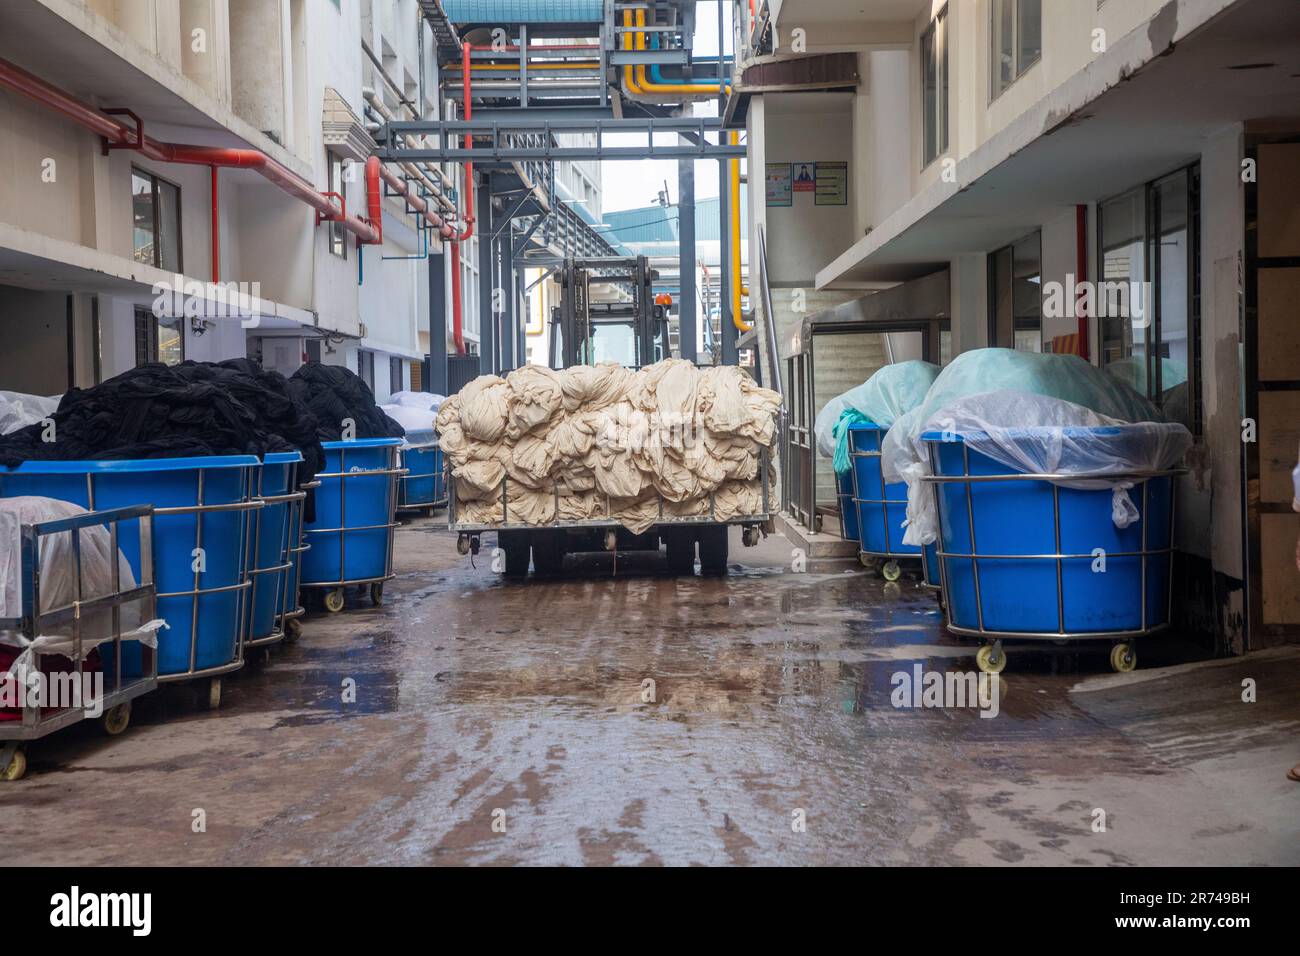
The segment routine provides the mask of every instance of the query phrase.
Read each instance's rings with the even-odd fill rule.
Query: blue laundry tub
[[[302,555],[302,587],[339,588],[354,584],[381,584],[391,576],[391,564],[400,438],[328,442],[323,443],[326,459],[324,471],[317,476],[321,486],[316,490],[315,520],[304,525],[304,541],[308,549]]]
[[[912,558],[921,556],[921,547],[903,544],[907,502],[907,489],[904,483],[885,484],[882,471],[881,446],[887,430],[874,424],[861,423],[850,426],[848,433],[849,449],[853,467],[854,499],[862,554],[888,558],[905,557]]]
[[[923,546],[923,586],[935,590],[941,590],[941,580],[938,555],[938,542]]]
[[[442,450],[435,442],[402,448],[403,466],[409,474],[400,477],[398,489],[398,509],[412,509],[433,508],[446,504],[447,498]]]
[[[285,635],[277,625],[284,613],[297,607],[296,578],[291,594],[287,575],[301,535],[300,511],[305,494],[298,490],[297,474],[303,457],[299,451],[265,454],[258,476],[254,497],[265,505],[253,514],[250,537],[250,595],[246,605],[249,617],[246,644],[252,646],[275,643]]]
[[[1112,491],[1064,488],[1043,480],[965,481],[966,477],[1016,475],[1016,471],[968,448],[962,435],[926,432],[933,474],[943,480],[936,481],[945,594],[950,626],[959,631],[1011,637],[1110,637],[1142,634],[1168,625],[1174,479],[1170,473],[1137,481],[1129,493],[1141,517],[1126,529],[1115,528],[1112,518]],[[1096,548],[1105,552],[1105,573],[1093,570]],[[1121,433],[1117,428],[1079,429],[1101,436]]]
[[[844,475],[837,475],[837,496],[840,514],[841,536],[844,540],[859,541],[859,532],[857,508],[854,501],[853,484],[853,474],[851,470]]]
[[[158,672],[160,681],[215,675],[241,667],[247,586],[249,511],[258,505],[249,500],[260,463],[255,456],[216,456],[212,457],[116,461],[30,461],[12,469],[0,470],[0,496],[37,495],[67,501],[94,511],[150,503],[155,509],[152,546],[157,593],[157,614],[169,624],[158,632]],[[119,545],[137,577],[140,572],[139,535],[130,524]],[[142,670],[138,647],[123,648],[123,677],[137,677]],[[202,548],[202,569],[195,572],[197,548]]]

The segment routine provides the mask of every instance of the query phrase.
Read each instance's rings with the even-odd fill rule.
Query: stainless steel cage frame
[[[265,467],[258,468],[257,492],[253,498],[264,506],[256,512],[248,574],[251,584],[247,605],[249,631],[245,641],[245,648],[269,646],[284,639],[286,632],[284,625],[286,618],[297,606],[297,587],[292,592],[285,586],[286,572],[292,570],[294,554],[301,539],[302,511],[307,492],[301,489],[276,495],[264,495]],[[282,543],[276,563],[268,568],[257,568],[265,507],[285,504],[279,527],[279,539]],[[272,631],[262,638],[253,638],[251,633],[252,617],[257,606],[258,589],[263,577],[269,574],[275,575],[268,585],[277,589]],[[299,464],[289,463],[288,489],[295,488]],[[298,538],[292,537],[295,527],[298,531]],[[288,607],[291,600],[295,608]]]
[[[1156,633],[1168,627],[1172,610],[1172,558],[1176,518],[1176,488],[1173,479],[1184,472],[1180,469],[1084,474],[1036,473],[1012,473],[997,475],[970,475],[970,450],[963,442],[963,476],[937,475],[937,455],[934,442],[929,442],[930,474],[921,479],[933,488],[935,515],[942,521],[942,497],[938,491],[942,484],[964,484],[970,543],[968,554],[944,550],[941,535],[936,543],[946,626],[954,634],[977,638],[983,641],[1125,641]],[[1141,626],[1135,630],[1077,632],[1065,631],[1063,573],[1065,560],[1093,560],[1094,554],[1069,554],[1061,552],[1060,503],[1060,482],[1090,479],[1130,482],[1142,488],[1142,542],[1139,551],[1107,552],[1107,558],[1136,557],[1141,559]],[[979,482],[1045,481],[1052,484],[1055,554],[978,554],[975,529],[975,506],[970,487]],[[1058,629],[1054,632],[996,631],[984,627],[983,600],[979,575],[979,561],[1053,561],[1056,565]],[[971,561],[978,623],[976,629],[954,624],[952,620],[952,603],[947,578],[947,562],[949,558]],[[1163,547],[1148,547],[1148,504],[1149,480],[1168,477],[1171,481],[1168,540]],[[1170,561],[1167,585],[1165,622],[1148,625],[1147,573],[1149,560],[1154,557],[1167,557]]]
[[[557,485],[551,490],[556,504],[556,520],[541,525],[509,520],[508,489],[509,476],[503,477],[501,484],[502,521],[493,523],[458,522],[457,496],[455,492],[455,477],[449,460],[445,460],[448,494],[448,529],[463,534],[477,534],[485,531],[558,529],[562,528],[617,529],[623,526],[616,518],[603,518],[580,520],[559,520],[559,489]],[[724,519],[716,517],[716,502],[714,493],[709,494],[709,514],[705,516],[678,517],[664,514],[666,499],[658,495],[659,520],[654,525],[762,525],[773,518],[769,450],[761,449],[758,466],[762,490],[762,513],[750,515],[739,515]],[[607,511],[610,503],[607,496]]]
[[[142,624],[156,618],[156,591],[152,556],[153,508],[147,504],[82,514],[23,526],[20,530],[20,581],[23,613],[18,617],[0,618],[0,630],[15,632],[29,640],[71,623],[74,646],[73,667],[79,681],[84,671],[82,620],[87,613],[110,610],[112,621],[113,687],[106,687],[101,704],[104,719],[132,700],[157,688],[157,650],[141,642],[141,675],[132,679],[123,677],[122,644],[135,638],[123,638],[121,614],[122,606],[139,602]],[[47,735],[86,718],[84,709],[66,707],[45,714],[43,706],[24,705],[20,720],[0,722],[0,779],[6,776],[21,744]],[[71,576],[76,585],[76,599],[64,606],[41,611],[41,539],[67,533],[72,545],[69,554]],[[81,547],[81,529],[108,526],[112,567],[112,585],[110,593],[85,599]],[[141,555],[139,580],[134,587],[123,589],[119,552],[120,524],[136,520]],[[35,650],[32,664],[39,670],[44,653]]]
[[[306,508],[305,501],[307,494],[320,487],[319,479],[298,485],[305,499],[299,505],[296,512],[296,524],[291,533],[289,555],[291,566],[283,578],[285,585],[281,599],[281,612],[279,616],[279,625],[286,635],[292,638],[300,631],[300,625],[296,621],[305,614],[305,608],[300,599],[301,595],[302,555],[311,549],[305,542],[304,529]]]
[[[857,511],[859,538],[859,559],[866,566],[873,559],[883,559],[894,564],[896,569],[898,560],[921,561],[924,574],[924,553],[894,551],[894,538],[896,534],[900,544],[903,533],[890,528],[887,504],[906,504],[906,500],[880,499],[866,499],[861,497],[856,464],[852,459],[861,458],[883,458],[883,451],[859,451],[853,448],[850,431],[850,445],[849,449],[853,490],[852,503]],[[862,511],[856,507],[860,504],[878,505],[886,548],[882,551],[867,550],[863,544],[865,537]],[[886,485],[882,477],[882,489]]]
[[[448,506],[449,497],[445,461],[442,471],[420,474],[412,474],[408,473],[399,479],[398,496],[397,510],[426,510],[431,513],[438,508]],[[443,496],[427,502],[409,502],[407,490],[410,482],[421,479],[443,477]],[[403,447],[403,467],[406,463],[405,451],[424,451],[441,449],[437,440],[427,443]]]
[[[154,516],[195,515],[195,550],[203,548],[203,514],[234,511],[241,515],[238,549],[241,564],[237,583],[213,588],[201,587],[202,571],[194,571],[194,587],[186,591],[161,593],[156,594],[158,600],[177,597],[191,597],[191,621],[189,665],[186,671],[159,675],[158,683],[165,683],[212,678],[210,702],[215,707],[220,697],[220,676],[240,669],[244,662],[244,649],[247,632],[246,599],[251,583],[248,576],[248,550],[249,512],[263,508],[263,503],[252,498],[252,475],[255,465],[238,465],[241,472],[242,501],[218,504],[205,504],[206,467],[195,468],[198,473],[195,505],[153,508]],[[236,649],[234,658],[226,664],[205,668],[196,667],[200,600],[201,596],[238,591],[238,603],[236,609]],[[86,472],[88,510],[95,510],[94,473]]]
[[[337,579],[332,581],[300,581],[300,588],[335,589],[366,584],[381,585],[395,576],[392,570],[396,520],[397,485],[399,477],[406,474],[406,469],[397,467],[398,445],[383,447],[389,454],[389,468],[348,472],[347,459],[348,449],[340,447],[340,471],[333,473],[319,473],[316,480],[340,478],[340,518],[346,520],[348,480],[388,476],[387,506],[388,522],[383,524],[352,527],[326,528],[310,528],[304,530],[304,546],[308,535],[339,534],[339,568]],[[378,577],[350,578],[345,577],[348,533],[383,529],[389,531],[384,574]],[[368,446],[363,450],[374,451],[376,446]]]

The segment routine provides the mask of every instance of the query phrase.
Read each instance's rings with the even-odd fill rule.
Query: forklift
[[[648,366],[671,356],[668,309],[654,299],[653,284],[659,277],[644,255],[633,258],[611,258],[567,259],[560,269],[561,303],[552,309],[549,342],[549,366],[555,370],[610,361],[632,368]]]

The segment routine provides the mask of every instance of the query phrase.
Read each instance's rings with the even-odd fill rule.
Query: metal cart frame
[[[333,614],[343,609],[346,587],[368,585],[372,603],[377,606],[382,603],[383,584],[396,576],[392,570],[396,523],[397,484],[399,477],[406,474],[406,469],[396,466],[398,445],[387,446],[390,466],[385,469],[349,472],[347,468],[347,448],[340,448],[340,471],[335,473],[319,473],[317,479],[340,478],[340,519],[346,522],[347,484],[348,479],[388,476],[388,522],[384,524],[352,527],[304,529],[304,546],[308,535],[339,534],[339,570],[337,579],[329,582],[300,582],[300,587],[325,590],[325,608]],[[348,532],[388,529],[388,539],[384,575],[377,577],[350,579],[345,577],[347,550],[346,542]],[[373,451],[375,447],[366,447],[365,451]]]
[[[1002,641],[1014,641],[1022,644],[1103,641],[1112,641],[1111,664],[1116,671],[1130,671],[1136,666],[1136,640],[1168,628],[1172,613],[1172,557],[1177,515],[1175,478],[1185,472],[1180,469],[1095,474],[1015,473],[996,475],[970,475],[970,449],[962,442],[964,476],[938,476],[935,442],[929,442],[930,474],[921,479],[933,487],[935,514],[942,521],[940,484],[963,484],[970,540],[968,553],[945,550],[941,536],[936,542],[946,628],[956,635],[976,638],[982,643],[976,658],[981,670],[998,673],[1006,666]],[[1141,527],[1141,547],[1138,551],[1107,552],[1107,559],[1133,557],[1141,559],[1140,597],[1141,601],[1141,627],[1130,630],[1085,632],[1065,631],[1063,573],[1065,560],[1093,560],[1094,554],[1068,554],[1061,551],[1060,482],[1091,479],[1131,482],[1142,487]],[[977,482],[1044,481],[1052,484],[1055,553],[1038,554],[977,554],[974,499],[970,487]],[[1056,566],[1057,631],[1015,632],[991,630],[984,626],[979,561],[1052,561]],[[953,623],[946,562],[948,558],[971,561],[978,625],[973,629]],[[1151,547],[1148,541],[1148,504],[1150,479],[1170,478],[1170,503],[1168,539],[1163,547]],[[1148,625],[1147,573],[1149,559],[1159,557],[1170,561],[1164,623]]]
[[[299,619],[307,612],[301,600],[302,555],[311,549],[304,541],[305,501],[308,493],[320,487],[319,479],[298,485],[304,496],[296,511],[296,526],[293,531],[289,551],[290,568],[282,578],[284,585],[280,605],[279,624],[289,642],[297,641],[301,634],[301,623]]]
[[[70,622],[75,648],[73,658],[74,672],[80,682],[84,664],[81,628],[84,614],[111,609],[113,638],[98,645],[102,648],[111,643],[115,663],[113,688],[105,688],[99,720],[107,733],[114,735],[125,730],[130,720],[130,701],[157,688],[157,650],[141,642],[142,675],[125,680],[122,673],[122,633],[121,608],[128,603],[140,602],[142,623],[156,618],[156,591],[152,560],[153,508],[147,504],[84,514],[22,526],[20,565],[23,614],[19,617],[0,619],[0,630],[14,630],[30,640]],[[25,744],[87,718],[84,709],[65,707],[44,715],[43,707],[24,704],[21,720],[0,722],[0,780],[20,780],[26,769]],[[71,604],[41,612],[41,538],[64,533],[70,534],[72,571],[77,597]],[[82,597],[81,529],[108,525],[112,560],[112,589],[109,594],[87,600]],[[119,530],[121,522],[138,520],[141,574],[135,587],[122,590]],[[33,666],[39,670],[43,653],[33,652]]]
[[[194,571],[194,588],[186,591],[161,593],[156,594],[158,600],[177,597],[188,597],[192,600],[189,665],[187,671],[158,675],[159,684],[205,679],[209,681],[208,707],[213,710],[219,707],[221,695],[221,676],[242,669],[247,632],[246,605],[247,592],[251,585],[248,574],[248,546],[249,512],[262,508],[263,503],[252,498],[252,471],[255,465],[238,465],[241,470],[242,501],[218,504],[206,504],[204,500],[206,468],[198,466],[197,504],[152,509],[155,516],[196,514],[194,549],[203,548],[203,514],[235,511],[242,515],[238,547],[241,563],[238,583],[212,588],[201,588],[201,571]],[[239,591],[239,597],[236,613],[237,628],[235,657],[229,662],[209,668],[198,668],[196,664],[199,623],[199,599],[204,595]],[[86,472],[88,509],[94,511],[94,473]]]
[[[444,455],[444,467],[441,472],[433,472],[425,474],[412,474],[408,473],[400,478],[398,484],[398,502],[396,507],[398,511],[424,511],[430,516],[439,508],[448,506],[450,495],[448,489],[446,464]],[[435,478],[443,477],[443,497],[427,502],[407,503],[407,490],[411,481],[427,478]],[[440,444],[436,441],[402,448],[404,465],[405,465],[405,451],[426,451],[432,449],[440,449]]]
[[[924,553],[894,552],[893,534],[888,521],[888,504],[907,504],[906,499],[865,499],[860,496],[857,468],[854,458],[883,458],[883,451],[859,451],[852,447],[852,430],[849,435],[849,449],[853,490],[852,502],[855,508],[860,504],[874,505],[879,507],[886,546],[886,551],[868,551],[861,545],[865,535],[862,513],[859,508],[857,512],[859,531],[859,561],[864,567],[871,568],[880,560],[886,562],[880,567],[881,576],[891,582],[896,581],[901,577],[902,571],[898,560],[920,560],[924,574]],[[886,429],[878,429],[883,436]],[[882,489],[886,485],[882,476]]]
[[[250,632],[245,641],[245,649],[270,646],[283,640],[287,633],[284,627],[290,596],[284,585],[287,571],[292,569],[293,554],[297,546],[290,534],[296,526],[301,541],[302,507],[307,492],[301,490],[270,496],[264,494],[265,466],[258,469],[257,493],[252,497],[264,506],[257,511],[252,539],[252,556],[248,570],[251,586],[247,604]],[[265,506],[285,504],[280,528],[282,545],[277,563],[269,568],[257,568]],[[257,605],[258,586],[262,577],[273,573],[272,586],[276,587],[276,605],[271,633],[263,638],[251,638],[251,621]],[[299,463],[291,463],[287,487],[295,488]]]

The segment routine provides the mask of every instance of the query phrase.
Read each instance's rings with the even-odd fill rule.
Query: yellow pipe
[[[667,94],[684,94],[689,96],[706,95],[718,95],[718,87],[705,85],[701,83],[656,83],[646,76],[646,66],[637,66],[635,74],[631,66],[623,66],[623,80],[628,86],[628,91],[637,94],[650,94],[650,92],[667,92]],[[646,47],[646,35],[639,32],[636,36],[636,50],[643,51]],[[632,10],[623,10],[623,26],[632,26]],[[646,26],[646,10],[637,10],[637,26]],[[627,34],[624,34],[624,49],[628,49],[627,45]],[[726,86],[725,91],[731,96],[731,86]]]
[[[599,69],[599,61],[573,61],[569,62],[552,62],[538,63],[530,62],[527,69],[531,72],[535,70],[594,69]],[[510,71],[519,72],[520,66],[513,64],[472,64],[472,70],[492,71]],[[462,64],[453,63],[444,68],[459,72],[462,68]]]
[[[631,65],[625,65],[624,70],[624,82],[629,92],[633,94],[640,94],[644,92],[636,83],[634,70]],[[623,27],[629,27],[633,26],[632,14],[630,10],[623,10]],[[632,37],[625,32],[622,37],[621,48],[627,50],[632,49]]]
[[[730,171],[730,198],[732,279],[733,321],[736,328],[742,333],[750,331],[754,327],[743,320],[742,301],[743,287],[741,273],[741,215],[740,162],[738,158],[729,161]],[[728,138],[731,145],[739,144],[739,132],[731,131]]]

